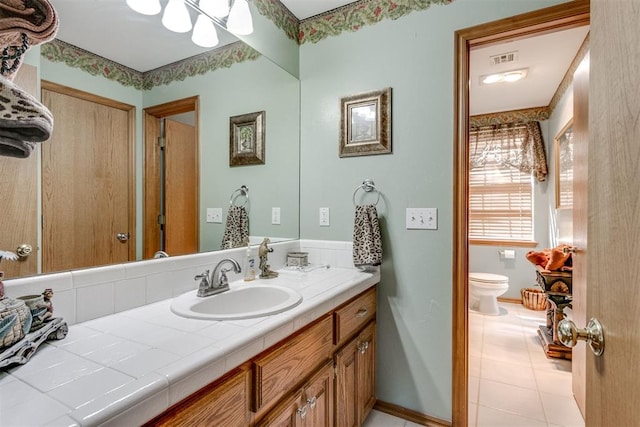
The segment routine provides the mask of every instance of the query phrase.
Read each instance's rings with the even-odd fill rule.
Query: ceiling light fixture
[[[215,26],[216,24],[236,35],[248,35],[253,33],[253,24],[250,9],[246,0],[231,0],[231,8],[229,0],[169,0],[162,17],[162,24],[169,30],[180,33],[189,32],[193,27],[192,41],[201,47],[210,48],[218,45],[218,38]],[[162,7],[159,0],[126,0],[127,5],[136,12],[147,15],[155,15],[161,12]],[[192,27],[191,15],[187,7],[188,6],[199,14],[195,26]]]
[[[161,5],[159,0],[126,0],[126,4],[132,9],[137,12],[146,15],[155,15],[161,12]]]
[[[199,6],[201,10],[205,13],[214,17],[221,18],[226,17],[229,13],[230,8],[229,5],[229,0],[199,0]]]
[[[481,85],[486,85],[504,82],[514,82],[526,78],[528,74],[528,68],[524,68],[522,69],[512,70],[500,73],[496,73],[485,75],[480,76],[479,80]]]
[[[234,34],[243,35],[250,35],[253,31],[253,26],[250,12],[248,4],[246,0],[234,0],[234,2],[229,13],[227,24],[227,29]]]
[[[219,41],[215,27],[212,21],[204,15],[200,14],[197,19],[192,34],[192,41],[197,45],[206,48],[211,48],[217,45]]]
[[[179,33],[184,33],[190,31],[192,28],[191,18],[184,0],[169,0],[169,1],[164,11],[162,19],[162,24],[169,30]]]

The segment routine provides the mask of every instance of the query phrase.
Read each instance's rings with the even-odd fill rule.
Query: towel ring
[[[242,207],[246,206],[246,205],[249,200],[249,188],[244,185],[243,184],[240,188],[235,190],[232,194],[230,198],[230,205],[233,206]],[[244,203],[240,205],[241,204],[234,204],[235,201],[242,196],[246,197],[245,198]]]
[[[352,196],[354,206],[357,206],[356,200],[356,196],[357,192],[361,189],[366,192],[376,191],[377,193],[377,197],[376,201],[374,204],[376,207],[380,199],[380,191],[376,190],[374,181],[370,179],[365,179],[362,184],[356,187],[353,194],[353,198]]]

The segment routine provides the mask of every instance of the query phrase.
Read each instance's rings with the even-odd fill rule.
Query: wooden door
[[[587,291],[587,254],[588,188],[588,112],[589,78],[589,54],[587,54],[574,74],[573,87],[573,97],[574,101],[573,114],[574,189],[573,200],[573,242],[576,252],[572,255],[573,261],[572,290],[572,316],[577,325],[586,325],[587,321],[586,313]],[[585,377],[586,357],[586,346],[581,345],[572,348],[572,388],[577,403],[584,417],[585,413],[585,393],[586,381]]]
[[[135,107],[47,82],[42,82],[42,101],[51,111],[56,119],[52,139],[42,148],[42,179],[43,249],[42,253],[43,273],[124,262],[135,258],[135,190],[133,166]],[[122,241],[117,238],[118,233],[129,235],[128,240]]]
[[[360,334],[358,338],[359,345],[357,359],[357,379],[358,419],[360,424],[362,424],[373,407],[376,401],[375,392],[375,347],[376,323],[370,323]]]
[[[335,354],[335,361],[337,372],[335,384],[336,389],[335,394],[335,409],[336,415],[335,422],[336,426],[345,427],[352,427],[358,425],[357,396],[357,351],[358,341],[356,337],[346,345],[339,351]]]
[[[310,427],[331,427],[334,425],[333,398],[333,361],[328,361],[310,380],[304,391],[303,400],[303,404],[306,405],[306,414],[302,425]]]
[[[640,419],[640,371],[637,366],[640,353],[640,238],[640,82],[638,75],[640,68],[640,33],[638,29],[640,10],[636,1],[617,1],[591,0],[592,24],[591,30],[589,100],[588,240],[589,262],[587,268],[587,318],[595,317],[602,323],[605,335],[605,349],[602,357],[596,357],[587,349],[586,362],[586,426],[637,426]]]
[[[165,196],[166,221],[165,228],[165,251],[172,256],[196,253],[198,249],[198,200],[197,196],[198,186],[197,149],[194,126],[167,119],[165,123],[166,144],[165,149]]]
[[[37,274],[37,169],[38,165],[37,158],[38,147],[28,158],[17,158],[0,156],[0,182],[2,182],[2,199],[0,203],[0,233],[0,250],[10,251],[15,253],[18,246],[25,244],[31,245],[33,251],[31,255],[18,261],[1,261],[0,270],[4,272],[4,276],[6,279]],[[31,95],[37,96],[37,68],[23,63],[15,77],[14,83]]]

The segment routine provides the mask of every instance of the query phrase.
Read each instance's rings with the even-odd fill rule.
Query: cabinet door
[[[333,362],[329,361],[311,378],[307,386],[305,387],[303,396],[304,402],[307,408],[306,416],[303,420],[303,425],[310,427],[332,427],[334,418],[333,407]]]
[[[373,407],[376,401],[375,390],[375,345],[376,325],[373,321],[358,335],[358,345],[356,365],[357,367],[357,394],[358,404],[357,402],[359,424],[362,424]]]
[[[153,426],[207,426],[244,427],[249,425],[249,407],[248,402],[250,382],[250,376],[247,368],[240,368],[239,372],[235,371],[221,381],[217,382],[188,398],[175,407],[170,409],[160,416],[146,424],[146,427]]]
[[[260,420],[256,425],[256,427],[298,427],[303,425],[303,419],[306,417],[307,409],[302,400],[302,394],[300,391],[284,399],[279,403]]]
[[[357,348],[357,337],[356,337],[335,354],[336,375],[335,390],[335,422],[337,426],[344,427],[353,427],[358,425],[357,398],[357,372],[356,368]]]

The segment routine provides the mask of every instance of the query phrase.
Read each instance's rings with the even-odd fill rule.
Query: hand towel
[[[53,129],[53,117],[50,111],[36,99],[24,91],[9,80],[0,75],[0,155],[13,157],[24,158],[28,157],[35,148],[35,144],[49,139]]]
[[[57,32],[59,23],[55,10],[48,0],[0,0],[0,52],[2,57],[1,70],[2,75],[12,80],[20,65],[21,57],[29,47],[41,44],[54,38]]]
[[[221,249],[229,249],[239,247],[246,246],[249,236],[248,215],[246,209],[242,206],[230,206],[227,217],[224,234],[222,240]]]
[[[355,212],[355,219],[353,237],[353,261],[355,266],[377,266],[381,264],[382,260],[382,242],[379,222],[375,205],[357,205]]]

